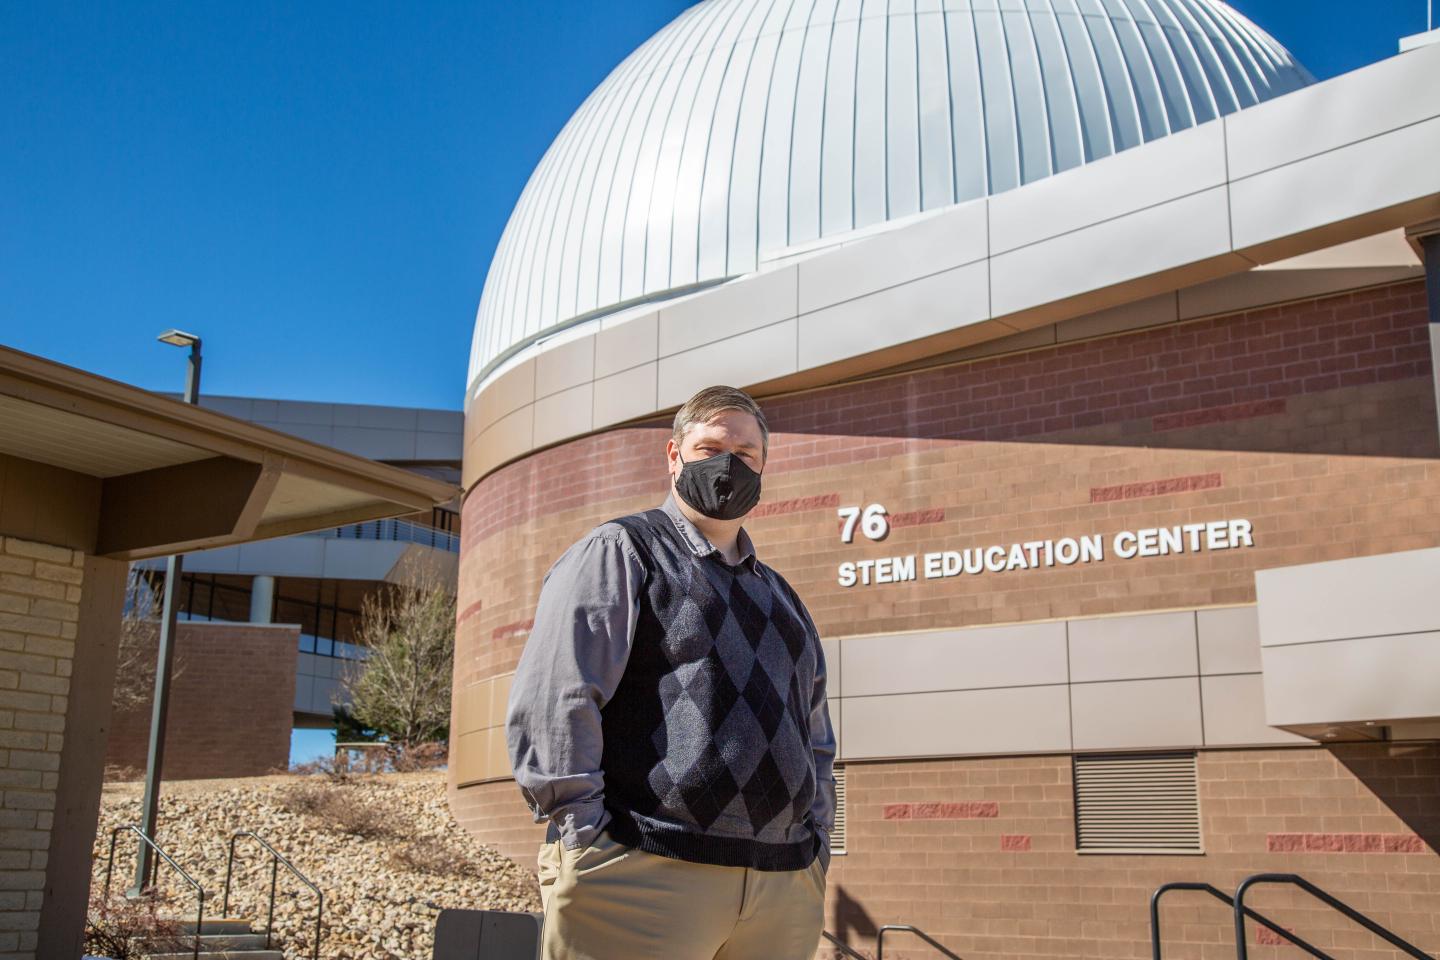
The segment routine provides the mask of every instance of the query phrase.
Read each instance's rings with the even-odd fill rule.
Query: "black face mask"
[[[728,520],[744,516],[760,499],[761,477],[738,456],[729,452],[686,463],[681,456],[682,469],[676,481],[676,489],[687,503],[704,515],[717,519]]]

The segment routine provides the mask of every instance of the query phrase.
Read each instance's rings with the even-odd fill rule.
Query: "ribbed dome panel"
[[[708,0],[688,9],[625,59],[585,101],[555,139],[526,185],[496,249],[479,306],[470,361],[471,382],[514,346],[575,318],[701,283],[754,271],[763,256],[787,247],[1000,192],[1240,109],[1312,82],[1310,74],[1268,34],[1217,0]]]

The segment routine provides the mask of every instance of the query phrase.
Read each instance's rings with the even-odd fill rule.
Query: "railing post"
[[[273,920],[275,896],[276,882],[278,871],[278,859],[272,858],[272,876],[270,890],[269,906],[267,916],[266,943],[266,948],[269,949],[271,935],[273,928]]]

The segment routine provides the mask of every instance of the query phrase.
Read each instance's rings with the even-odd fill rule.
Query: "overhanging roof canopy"
[[[0,533],[63,545],[106,557],[131,560],[246,542],[429,509],[457,497],[457,487],[16,350],[0,346]]]

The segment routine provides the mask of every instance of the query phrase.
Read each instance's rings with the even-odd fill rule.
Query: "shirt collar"
[[[719,550],[683,513],[677,504],[673,486],[662,505],[662,509],[670,516],[678,530],[697,556],[703,557],[714,553],[724,562],[724,558]],[[737,546],[740,553],[741,561],[751,573],[755,573],[757,560],[753,543],[743,525],[737,532]]]

